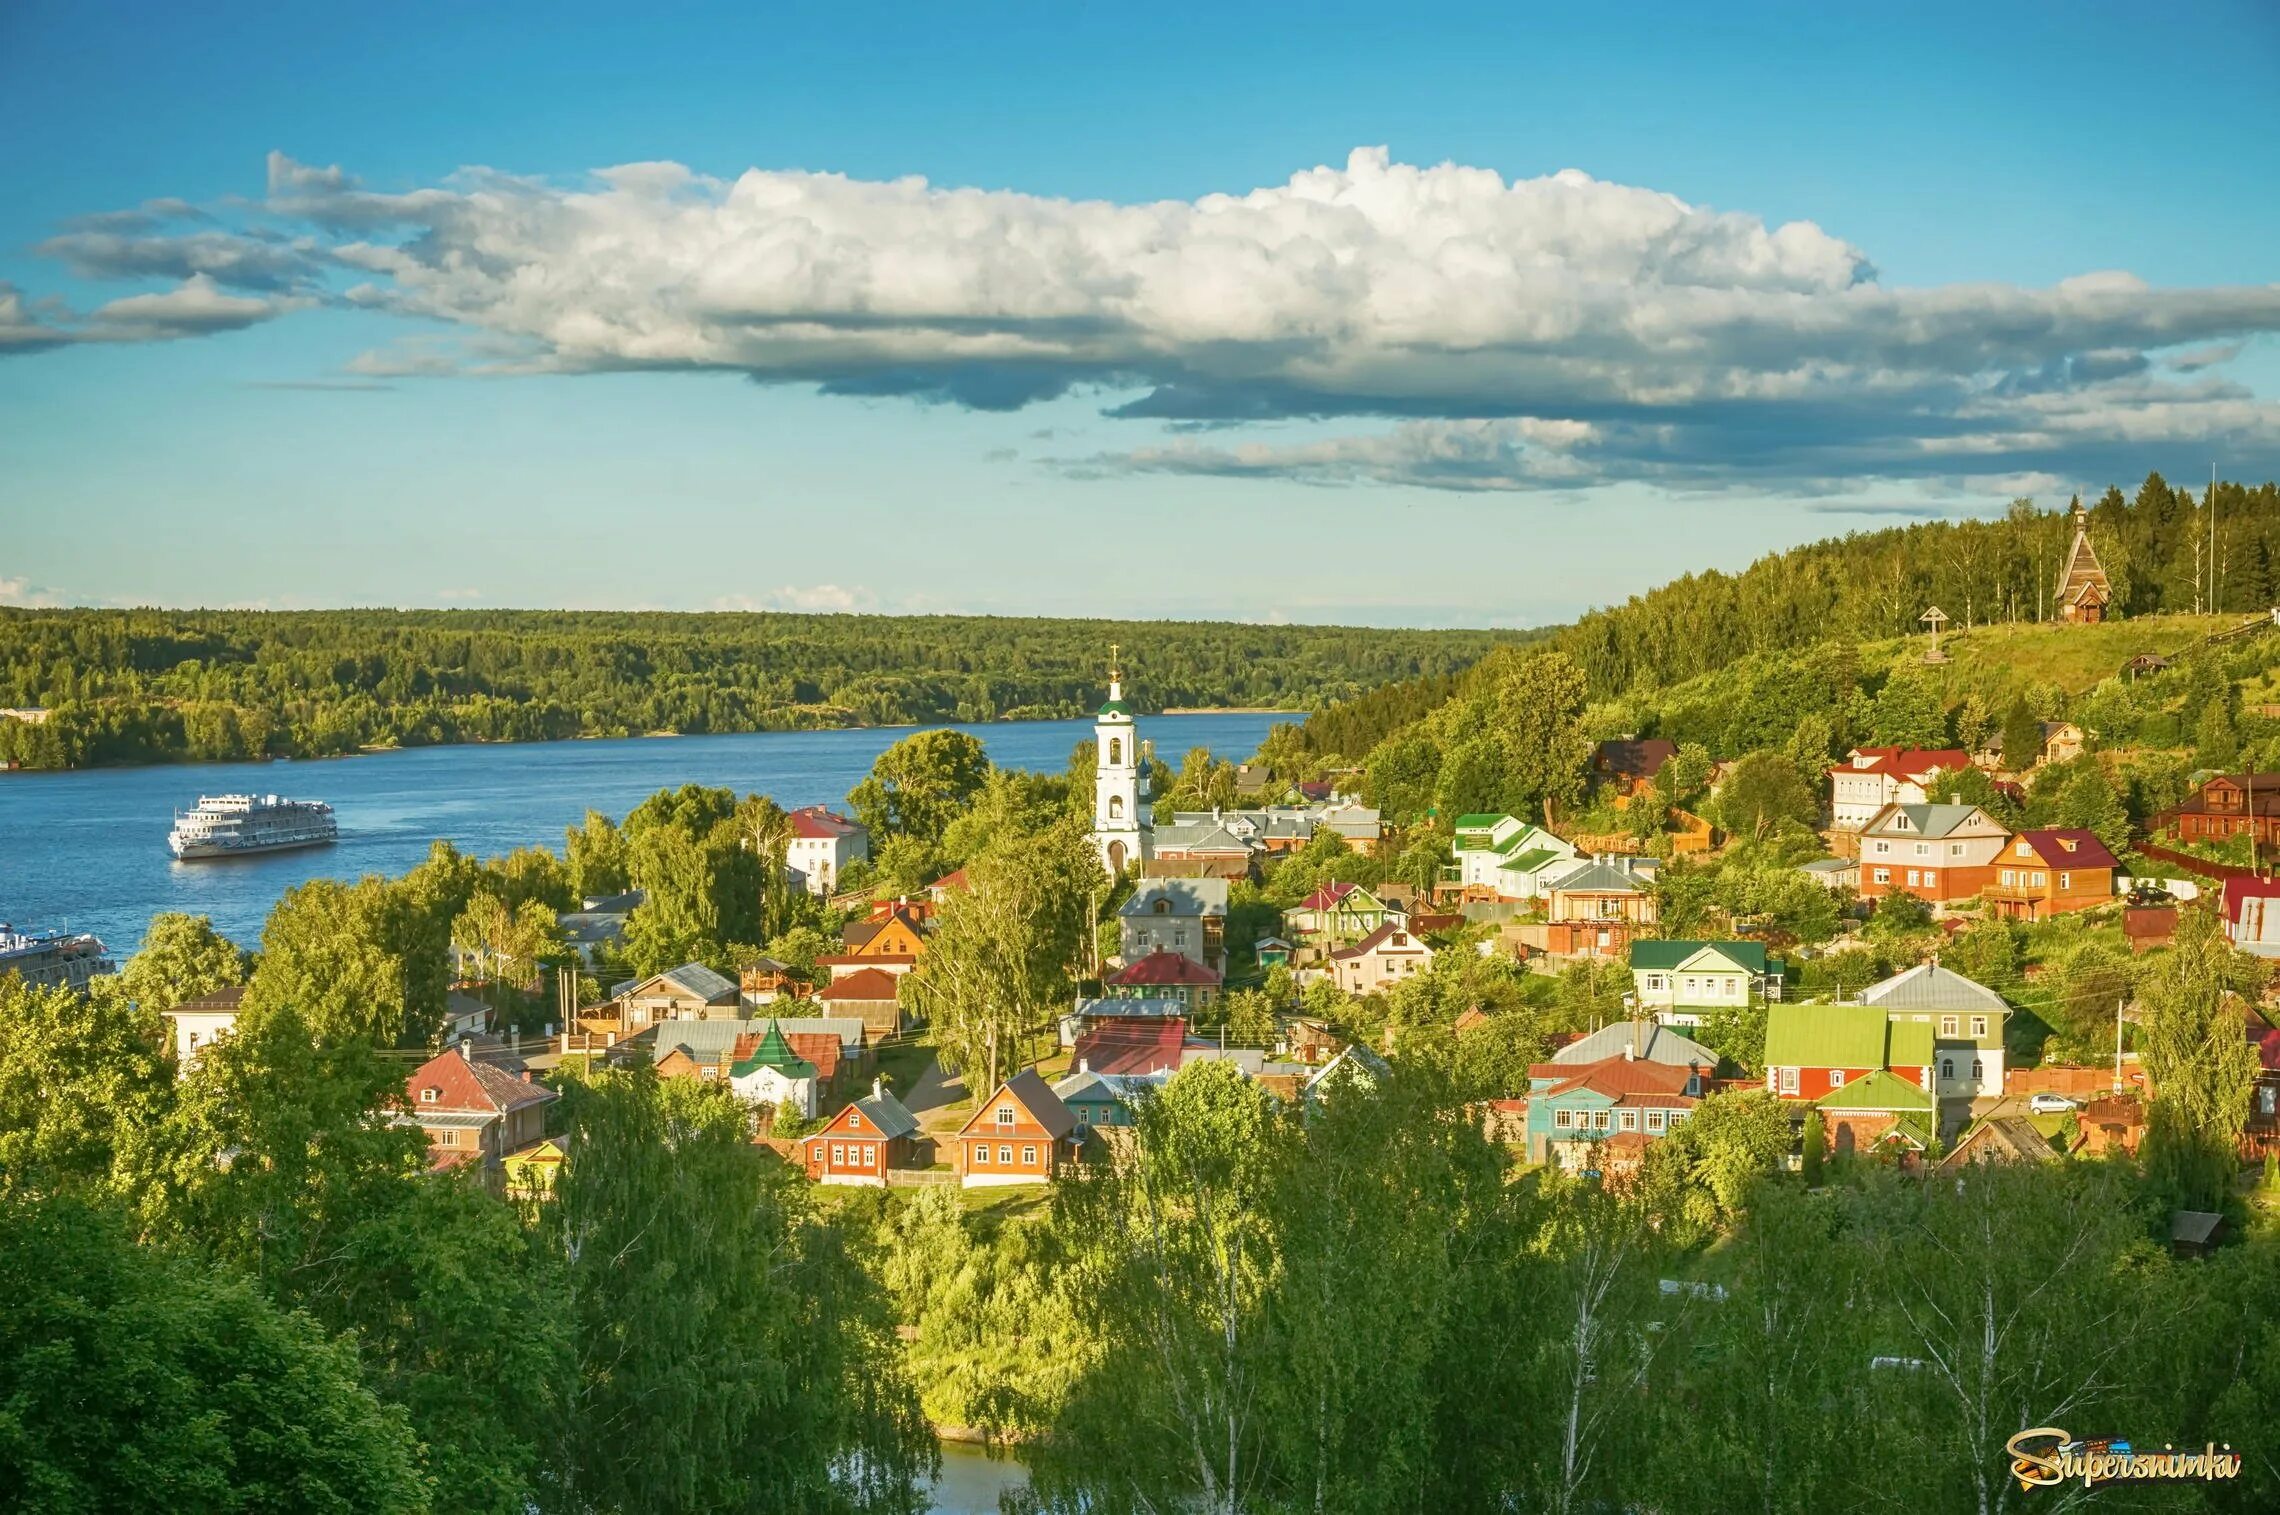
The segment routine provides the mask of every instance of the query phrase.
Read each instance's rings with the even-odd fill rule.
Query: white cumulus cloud
[[[760,168],[723,180],[669,162],[619,165],[570,184],[475,169],[399,193],[368,190],[349,170],[270,155],[265,202],[227,226],[133,212],[85,221],[46,248],[81,272],[164,273],[222,329],[289,309],[323,269],[329,299],[424,322],[420,337],[355,361],[363,375],[729,369],[761,381],[1006,410],[1085,388],[1112,395],[1117,418],[1237,428],[1223,444],[1140,445],[1072,465],[1516,490],[1639,477],[1695,487],[2084,471],[2129,446],[2224,443],[2244,466],[2280,459],[2280,410],[2243,387],[2209,380],[2205,355],[2280,329],[2280,285],[2159,289],[2124,271],[2093,270],[2051,286],[1888,287],[1865,250],[1807,220],[1779,224],[1570,170],[1516,181],[1477,166],[1405,164],[1367,148],[1246,193],[1134,205]],[[1350,421],[1352,436],[1292,444],[1240,434],[1251,422]]]

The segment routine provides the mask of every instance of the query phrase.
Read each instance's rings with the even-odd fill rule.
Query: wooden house
[[[406,1078],[404,1120],[419,1127],[427,1138],[432,1165],[441,1168],[477,1162],[496,1173],[507,1156],[540,1140],[544,1135],[544,1109],[559,1097],[555,1090],[533,1081],[527,1068],[515,1071],[474,1060],[464,1047],[454,1047],[424,1063]]]
[[[1000,1186],[1049,1182],[1077,1155],[1074,1140],[1078,1131],[1076,1117],[1034,1070],[1024,1070],[1006,1081],[979,1105],[957,1135],[962,1186],[969,1187]]]
[[[2011,836],[2007,829],[1975,805],[1955,803],[1886,805],[1861,831],[1859,893],[1865,901],[1904,891],[1935,905],[1974,899],[1992,882],[1995,860]]]
[[[799,1142],[800,1161],[809,1178],[819,1184],[885,1186],[888,1171],[916,1167],[919,1123],[909,1110],[879,1081],[874,1081],[870,1096],[846,1105],[820,1130]]]
[[[2154,828],[2185,842],[2219,842],[2242,835],[2251,835],[2259,852],[2280,844],[2280,773],[2245,772],[2212,776],[2178,805],[2153,817]]]
[[[1998,914],[2029,921],[2112,903],[2118,862],[2094,832],[2077,828],[2038,828],[2020,832],[2003,846],[1992,865],[1993,877],[1982,892],[1988,907]]]

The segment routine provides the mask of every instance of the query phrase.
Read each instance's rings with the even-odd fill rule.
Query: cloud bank
[[[727,181],[664,162],[615,166],[573,186],[476,169],[402,194],[372,191],[345,170],[270,155],[265,199],[234,212],[165,201],[81,219],[40,248],[82,278],[168,278],[172,291],[111,302],[84,318],[40,314],[0,287],[0,350],[210,333],[269,319],[319,300],[417,319],[422,333],[351,363],[364,376],[728,370],[756,380],[1002,411],[1086,390],[1169,441],[1062,462],[1072,472],[1145,471],[1514,491],[1636,480],[1678,488],[1820,488],[1869,480],[1960,481],[2126,473],[2170,445],[2280,470],[2280,408],[2218,373],[2245,342],[2280,329],[2280,285],[2157,289],[2126,273],[2091,272],[2042,290],[1990,283],[1921,289],[1884,286],[1867,252],[1807,221],[1777,225],[1571,171],[1512,182],[1484,168],[1396,164],[1382,148],[1244,194],[1131,205],[757,168]],[[1328,422],[1343,435],[1290,441],[1277,425]]]

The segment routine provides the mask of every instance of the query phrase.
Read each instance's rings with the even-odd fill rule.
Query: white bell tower
[[[1151,801],[1146,761],[1130,711],[1123,701],[1116,647],[1112,644],[1108,699],[1096,715],[1096,797],[1092,839],[1107,870],[1113,875],[1152,857],[1152,824],[1147,808]]]

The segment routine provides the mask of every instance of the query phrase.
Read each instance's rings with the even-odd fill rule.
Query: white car
[[[2036,1114],[2063,1114],[2077,1109],[2077,1102],[2070,1098],[2056,1093],[2045,1092],[2033,1095],[2028,1102],[2030,1111]]]

